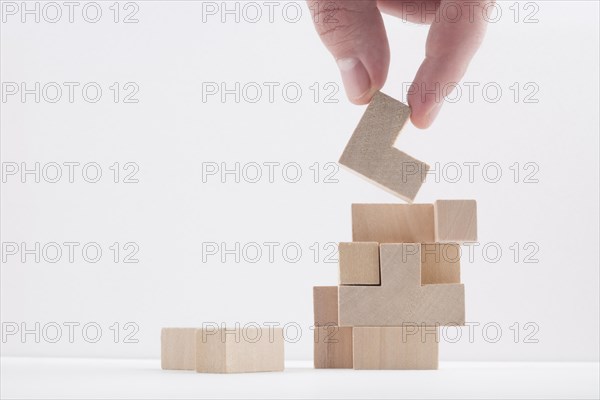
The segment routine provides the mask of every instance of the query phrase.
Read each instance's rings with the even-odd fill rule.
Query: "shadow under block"
[[[426,370],[438,368],[439,344],[438,327],[425,327],[407,326],[405,327],[354,327],[353,342],[353,363],[354,369],[383,369]]]
[[[378,91],[373,97],[340,158],[339,163],[358,173],[369,180],[407,201],[412,202],[425,179],[429,166],[422,162],[397,149],[393,146],[401,130],[409,119],[411,111],[410,107]]]
[[[266,328],[246,327],[246,328],[206,330],[198,329],[196,333],[196,371],[207,373],[234,373],[284,371],[284,342],[282,328]]]
[[[339,326],[401,326],[411,324],[432,326],[439,325],[464,325],[465,315],[464,284],[443,284],[421,285],[421,244],[408,243],[410,244],[380,244],[380,252],[381,286],[339,286]]]
[[[434,206],[430,204],[352,204],[352,236],[354,242],[404,243],[435,242],[434,216]]]
[[[437,200],[434,205],[435,231],[435,242],[468,242],[477,240],[477,206],[475,200]]]
[[[163,328],[161,331],[161,368],[167,370],[194,370],[196,359],[196,328]]]
[[[315,326],[338,325],[338,286],[314,286],[313,289],[314,324]]]
[[[380,281],[379,272],[379,243],[375,242],[341,242],[339,245],[339,285],[379,285]]]
[[[320,327],[315,327],[314,336],[314,368],[320,369],[327,368],[353,368],[353,327],[323,326]]]
[[[460,260],[461,252],[460,245],[453,243],[425,243],[421,245],[421,285],[432,284],[445,284],[460,283]]]

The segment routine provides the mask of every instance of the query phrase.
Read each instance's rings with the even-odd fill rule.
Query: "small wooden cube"
[[[380,284],[379,260],[379,244],[376,242],[341,242],[339,245],[339,285],[376,285]]]
[[[167,370],[194,370],[196,358],[196,328],[163,328],[161,331],[161,368]]]
[[[326,326],[321,327],[315,327],[314,336],[314,367],[318,369],[325,368],[353,368],[353,350],[352,327]]]
[[[313,288],[314,326],[338,325],[338,286],[317,286]]]
[[[231,329],[198,329],[196,333],[196,371],[206,373],[234,373],[284,371],[284,342],[282,328],[268,328],[246,327]]]
[[[421,285],[432,284],[445,284],[460,283],[460,262],[461,252],[460,245],[453,243],[426,243],[421,245]]]
[[[439,335],[437,327],[403,326],[405,327],[355,327],[353,334],[353,363],[354,369],[412,370],[429,370],[438,368],[438,361]]]
[[[475,200],[437,200],[434,205],[435,233],[435,242],[455,242],[457,243],[475,241],[477,240],[477,206]]]

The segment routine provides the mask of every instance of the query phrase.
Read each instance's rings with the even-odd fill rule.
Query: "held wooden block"
[[[439,346],[438,327],[431,327],[404,326],[406,327],[354,327],[353,344],[353,361],[354,369],[379,369],[426,370],[438,368],[438,352]]]
[[[377,285],[380,283],[379,270],[379,244],[376,242],[341,242],[339,245],[339,285]]]
[[[441,244],[443,243],[427,243],[421,245],[421,285],[432,284],[460,283],[460,258],[461,254],[460,245],[453,243]]]
[[[432,204],[352,204],[352,231],[353,241],[358,242],[405,243],[434,242],[434,208]]]
[[[429,325],[465,325],[464,286],[461,284],[437,284],[421,285],[421,244],[380,244],[380,254],[381,286],[339,286],[339,326],[401,326],[406,324]]]
[[[314,367],[319,369],[322,368],[353,368],[353,341],[352,337],[353,327],[325,326],[322,327],[316,327],[314,333]]]
[[[435,214],[435,220],[436,242],[462,242],[477,241],[477,208],[475,200],[437,200],[434,205]]]
[[[429,166],[424,163],[393,147],[398,135],[410,116],[410,107],[378,91],[372,99],[346,147],[339,161],[340,164],[345,166],[386,190],[409,202],[412,202],[425,179]]]
[[[313,291],[314,324],[315,326],[338,325],[338,286],[314,286]]]
[[[161,331],[161,368],[167,370],[195,370],[196,328],[163,328]]]
[[[282,328],[265,328],[247,327],[242,329],[198,329],[196,333],[196,371],[207,373],[230,373],[284,371],[284,344]]]

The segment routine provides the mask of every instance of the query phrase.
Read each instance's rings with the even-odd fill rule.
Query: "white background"
[[[162,326],[198,326],[204,322],[244,323],[274,321],[302,326],[302,340],[286,344],[286,359],[311,360],[312,285],[336,285],[336,262],[325,262],[327,242],[351,241],[350,203],[400,201],[342,169],[333,175],[337,183],[324,183],[323,165],[337,160],[365,108],[352,105],[345,98],[336,65],[317,38],[304,2],[293,4],[286,19],[278,2],[270,23],[267,8],[261,1],[262,20],[252,24],[242,13],[237,24],[234,15],[203,15],[202,2],[138,2],[137,24],[113,23],[112,2],[100,2],[104,14],[97,24],[85,22],[79,8],[72,24],[64,17],[56,24],[11,16],[1,26],[1,81],[21,83],[80,82],[72,104],[65,93],[57,103],[10,96],[1,103],[1,158],[4,170],[12,163],[99,163],[103,174],[98,183],[87,183],[77,168],[74,183],[68,183],[66,166],[58,184],[7,175],[1,191],[1,241],[18,243],[95,242],[104,250],[100,262],[86,263],[78,246],[71,264],[66,253],[55,263],[3,253],[1,272],[1,319],[4,326],[47,327],[47,337],[54,337],[53,323],[63,326],[62,338],[53,344],[42,335],[38,344],[34,334],[5,336],[2,345],[2,356],[158,357]],[[430,176],[417,197],[417,203],[446,198],[475,198],[478,202],[479,242],[472,260],[462,260],[462,279],[466,286],[467,320],[475,324],[470,341],[467,327],[458,343],[441,343],[441,361],[597,361],[599,352],[598,167],[598,2],[537,1],[527,9],[525,3],[501,2],[502,18],[489,26],[487,38],[463,80],[476,84],[472,101],[465,85],[457,102],[446,104],[434,125],[425,132],[409,127],[402,134],[397,147],[441,170],[441,177]],[[423,56],[427,29],[385,16],[393,59],[384,92],[403,100],[403,82],[410,82]],[[223,184],[217,174],[203,182],[202,169],[205,162],[233,164],[280,162],[271,184],[265,166],[260,183],[236,182],[231,174]],[[203,262],[202,242],[234,244],[277,242],[274,263],[269,261],[266,247],[258,263],[210,256]],[[203,84],[207,81],[219,84],[278,82],[272,104],[265,87],[258,103],[212,96],[203,101]],[[139,103],[114,103],[110,84],[137,83]],[[136,162],[138,183],[114,183],[110,165],[124,163]],[[87,82],[98,82],[104,91],[97,104],[84,101],[80,89]],[[281,164],[298,163],[303,174],[299,182],[290,184],[282,177]],[[280,251],[285,243],[297,243],[303,254],[297,263],[286,262]],[[88,322],[103,328],[99,342],[87,343],[80,330]],[[297,103],[285,100],[280,89],[290,81],[303,88]],[[139,264],[123,263],[123,243],[137,243]],[[123,343],[127,321],[138,327],[137,343]],[[487,243],[497,243],[503,254],[496,263],[493,249],[486,255],[481,249]],[[494,344],[495,328],[484,332],[481,327],[491,322],[502,329],[502,337]],[[327,104],[325,85],[330,82],[340,89]],[[471,183],[464,163],[479,162]],[[500,167],[502,178],[492,184],[496,169],[481,170],[487,164]],[[78,323],[72,344],[68,339],[68,322]],[[525,184],[527,162],[537,181]],[[462,177],[454,184],[454,163],[462,166]],[[122,244],[117,264],[109,245]],[[318,183],[313,183],[315,161],[322,168]],[[535,263],[525,262],[525,256],[536,247]],[[114,343],[114,323],[119,322],[119,343]],[[316,102],[311,87],[315,82],[321,90]],[[299,8],[303,14],[296,23],[290,22]],[[496,86],[503,95],[494,103]],[[521,248],[516,260],[512,244]],[[314,243],[321,249],[315,262]],[[521,172],[515,182],[514,163]],[[527,14],[538,22],[523,22]],[[515,322],[520,334],[515,344]]]

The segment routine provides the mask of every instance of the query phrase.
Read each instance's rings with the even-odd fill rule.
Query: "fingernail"
[[[348,97],[352,100],[357,100],[366,95],[371,89],[371,83],[369,75],[366,69],[362,63],[358,58],[342,58],[337,60],[337,63],[340,70],[343,83]]]

